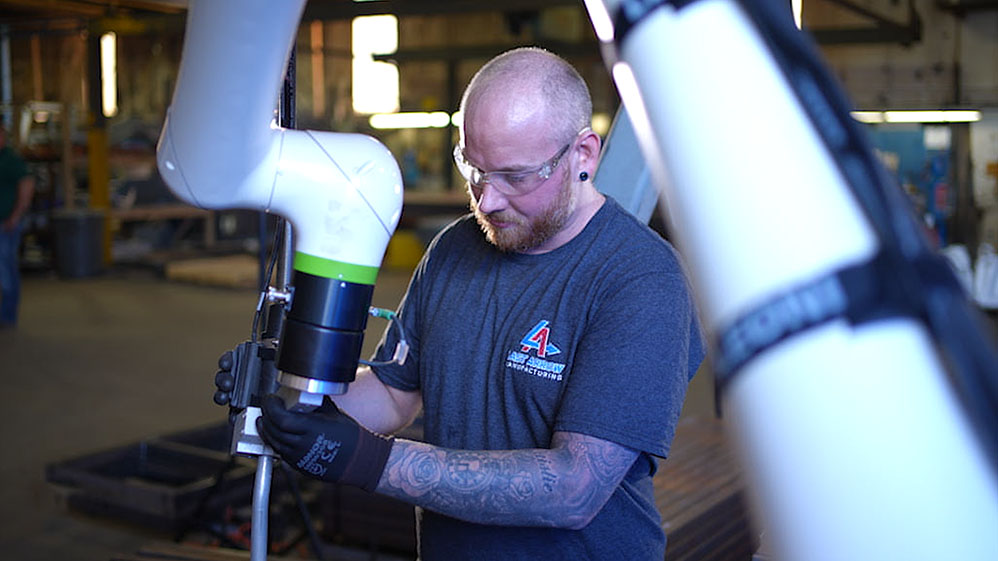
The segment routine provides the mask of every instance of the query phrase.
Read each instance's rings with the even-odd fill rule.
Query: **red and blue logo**
[[[528,333],[520,342],[522,352],[527,353],[532,349],[536,351],[538,357],[543,358],[549,355],[555,355],[561,352],[554,344],[550,342],[550,333],[549,322],[546,320],[540,320]]]

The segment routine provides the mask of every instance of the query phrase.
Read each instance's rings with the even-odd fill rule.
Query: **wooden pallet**
[[[238,254],[218,257],[191,259],[170,262],[165,265],[164,272],[167,279],[173,281],[215,286],[242,288],[255,288],[259,282],[259,263],[257,258],[249,255]]]

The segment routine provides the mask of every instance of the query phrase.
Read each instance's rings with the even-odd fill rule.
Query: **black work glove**
[[[282,399],[272,394],[265,397],[262,402],[262,415],[257,421],[257,428],[264,440],[286,461],[302,473],[324,481],[354,485],[372,493],[376,488],[388,459],[394,439],[370,432],[349,416],[341,412],[328,398],[322,407],[310,412],[294,412],[286,409]]]

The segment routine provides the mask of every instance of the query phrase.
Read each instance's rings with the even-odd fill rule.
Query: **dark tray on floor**
[[[163,529],[175,529],[197,514],[199,509],[216,504],[250,501],[255,469],[251,460],[231,457],[228,450],[230,426],[226,423],[161,436],[47,465],[46,481],[66,488],[69,506],[92,514],[105,515]]]

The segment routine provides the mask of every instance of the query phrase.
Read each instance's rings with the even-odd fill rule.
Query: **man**
[[[663,559],[665,540],[651,490],[657,456],[666,457],[688,383],[703,358],[702,342],[687,284],[676,255],[663,240],[592,186],[601,139],[589,129],[592,105],[584,81],[568,63],[544,50],[528,48],[508,52],[487,63],[471,81],[462,99],[463,127],[454,159],[468,183],[473,213],[450,224],[432,243],[414,275],[398,312],[412,349],[405,364],[362,369],[347,393],[312,414],[288,413],[276,398],[265,399],[260,431],[279,454],[301,470],[329,481],[346,482],[418,505],[420,559]],[[407,426],[423,407],[425,443],[381,437]],[[398,338],[389,329],[375,356],[381,361],[390,358]]]
[[[22,226],[22,219],[30,204],[34,188],[33,178],[29,173],[24,161],[15,150],[7,145],[7,134],[4,128],[0,126],[0,329],[16,327],[18,314],[20,291],[19,249]]]

